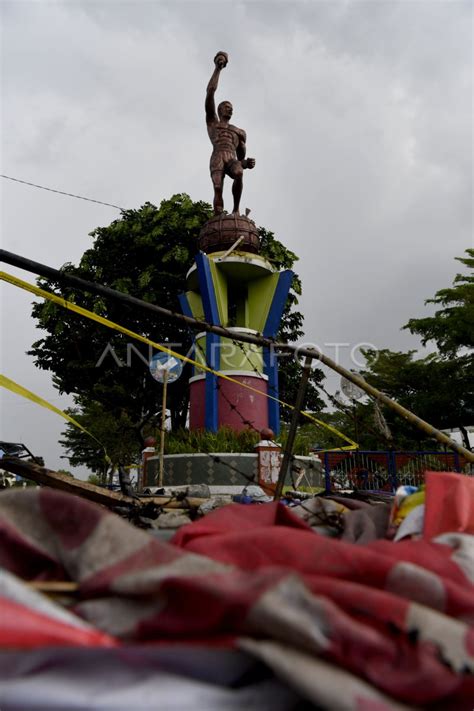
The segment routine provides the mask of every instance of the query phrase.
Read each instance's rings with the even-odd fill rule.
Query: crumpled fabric
[[[114,648],[94,647],[41,647],[26,652],[16,650],[0,651],[0,701],[2,711],[154,711],[162,709],[169,711],[288,711],[300,708],[304,697],[260,667],[255,659],[239,649],[170,644],[131,646]]]
[[[344,516],[344,528],[342,536],[343,540],[362,545],[385,537],[387,533],[391,509],[390,505],[381,503],[372,505],[366,507],[351,511]]]
[[[304,521],[316,532],[321,535],[336,537],[340,535],[343,527],[343,516],[347,515],[349,509],[342,504],[325,497],[314,497],[304,500],[299,504],[291,507],[291,513]]]
[[[371,504],[364,502],[341,497],[313,497],[291,508],[291,512],[309,524],[316,533],[330,537],[339,537],[346,541],[363,545],[375,540],[386,537],[391,511],[390,505],[382,503]]]
[[[0,564],[23,580],[76,580],[79,585],[79,598],[72,611],[107,638],[81,641],[81,645],[128,645],[146,642],[212,645],[240,648],[260,659],[281,679],[320,708],[366,711],[419,707],[470,710],[474,696],[474,586],[455,557],[460,549],[453,534],[445,544],[426,540],[395,543],[382,539],[363,546],[320,536],[282,505],[226,506],[179,530],[171,544],[163,543],[96,505],[63,493],[43,488],[0,493]],[[5,634],[5,616],[0,614],[0,647],[22,649],[22,636],[12,640],[10,624]],[[37,632],[36,646],[54,645],[56,620],[51,617],[46,639],[44,625]],[[33,624],[27,604],[16,610],[20,624]],[[474,537],[463,534],[463,561],[474,546]],[[34,647],[34,629],[30,629],[25,655]],[[0,595],[0,610],[7,610],[8,600]],[[63,621],[58,643],[64,645]]]
[[[426,506],[424,522],[424,538],[431,539],[441,534],[451,532],[463,532],[469,534],[474,534],[474,477],[447,472],[426,472],[425,476],[426,482]]]

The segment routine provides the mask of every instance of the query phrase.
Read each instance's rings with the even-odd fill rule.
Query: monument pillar
[[[261,334],[270,338],[276,337],[293,276],[292,270],[278,271],[259,253],[259,241],[257,227],[247,216],[222,214],[213,218],[202,228],[199,241],[200,250],[187,276],[187,290],[180,298],[183,313],[228,329],[229,337],[223,337],[205,332],[196,334],[194,360],[231,377],[235,382],[196,370],[190,380],[190,429],[203,429],[214,431],[225,425],[237,431],[250,427],[259,430],[270,427],[274,432],[279,433],[279,403],[265,396],[278,397],[278,367],[276,353],[269,349],[235,341],[233,337],[243,333]],[[240,386],[236,383],[248,385],[263,395]],[[229,249],[239,240],[238,248],[229,253]]]

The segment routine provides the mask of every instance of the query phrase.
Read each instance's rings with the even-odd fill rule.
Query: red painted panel
[[[205,378],[195,381],[190,384],[190,415],[189,428],[192,430],[205,429]]]
[[[219,426],[227,426],[237,431],[241,431],[250,427],[259,431],[264,428],[268,427],[268,413],[267,398],[240,386],[235,383],[221,379],[219,394]],[[267,381],[262,378],[249,376],[233,375],[232,377],[236,380],[258,390],[266,395],[267,391]],[[235,406],[234,410],[231,405]]]
[[[259,431],[263,428],[268,426],[268,413],[267,398],[257,393],[242,387],[235,383],[220,379],[219,384],[218,405],[219,415],[218,419],[219,427],[227,426],[237,431],[241,431],[249,427],[255,428]],[[192,382],[190,386],[190,430],[205,429],[205,379]],[[248,385],[265,394],[267,393],[267,381],[262,378],[238,375],[232,375],[233,379]]]

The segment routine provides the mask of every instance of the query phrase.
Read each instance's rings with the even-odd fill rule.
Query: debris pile
[[[178,528],[168,543],[156,538],[154,529],[142,530],[100,505],[49,487],[9,490],[0,494],[0,700],[2,709],[125,708],[146,708],[152,697],[164,708],[255,708],[294,709],[297,705],[328,709],[471,709],[474,690],[474,478],[450,473],[430,472],[422,492],[400,491],[396,498],[367,494],[365,502],[349,496],[320,497],[286,493],[286,503],[227,503],[202,516],[203,498],[193,510],[196,520]],[[170,509],[170,498],[156,520],[184,517],[183,508]],[[396,540],[403,524],[420,507],[424,507],[403,540]],[[255,500],[262,495],[249,489],[242,496]]]

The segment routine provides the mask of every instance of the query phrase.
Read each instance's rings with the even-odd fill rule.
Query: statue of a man
[[[213,151],[210,161],[210,169],[214,190],[214,214],[219,215],[223,210],[223,185],[225,174],[233,179],[232,191],[234,200],[233,213],[239,214],[239,208],[243,185],[243,169],[253,169],[256,161],[252,158],[246,158],[246,135],[245,131],[229,123],[233,112],[232,104],[228,101],[224,101],[219,104],[216,111],[214,97],[216,91],[221,70],[227,65],[228,55],[224,52],[218,52],[214,59],[215,68],[207,88],[205,107],[208,133],[213,147]]]

